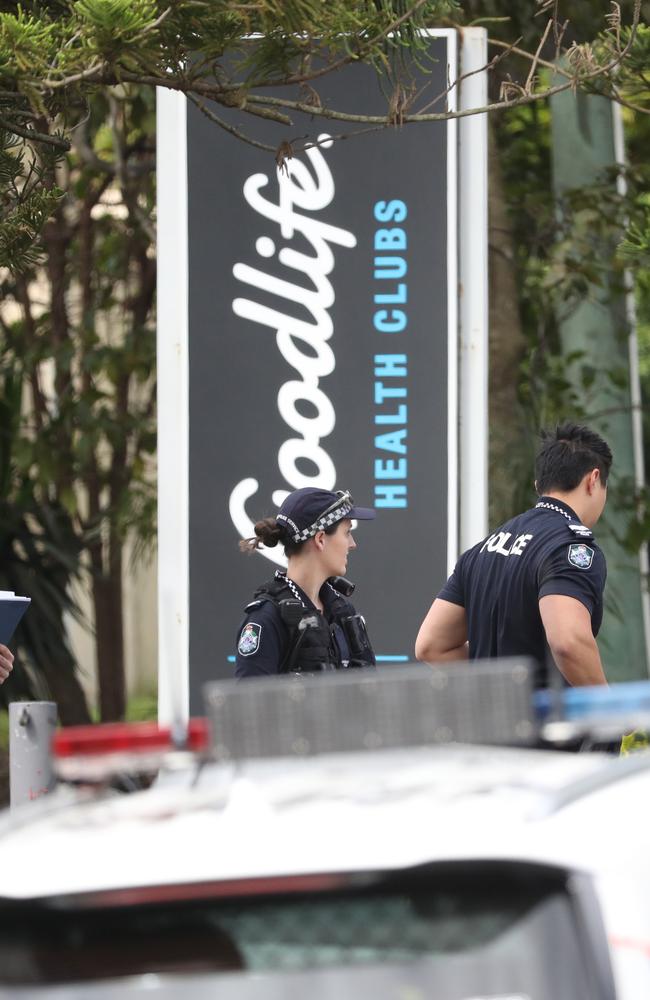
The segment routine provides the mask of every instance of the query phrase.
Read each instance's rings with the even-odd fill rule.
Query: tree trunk
[[[39,665],[51,693],[52,700],[56,701],[59,719],[63,725],[73,725],[86,724],[92,721],[82,687],[75,672],[75,663],[71,656],[61,648],[52,651],[51,659],[43,659]],[[65,632],[63,624],[61,624],[61,635]]]
[[[108,572],[102,567],[101,552],[97,548],[93,550],[93,580],[92,584],[95,621],[97,661],[101,721],[123,720],[126,706],[126,692],[123,635],[122,553],[120,541],[110,537],[109,541],[110,548]]]
[[[489,406],[489,522],[493,527],[515,514],[522,491],[522,479],[527,473],[524,415],[518,399],[518,385],[520,366],[526,347],[520,319],[514,244],[493,124],[488,125],[489,140],[488,175],[489,207],[489,318],[490,340],[489,359],[490,381]],[[530,478],[532,491],[532,468]]]

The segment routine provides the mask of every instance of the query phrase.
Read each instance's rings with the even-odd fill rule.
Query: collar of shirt
[[[580,519],[573,509],[561,500],[555,497],[547,496],[540,496],[534,509],[547,509],[561,514],[569,520],[573,520],[581,524]]]
[[[310,609],[318,610],[306,593],[302,589],[302,588],[289,578],[282,572],[276,569],[275,579],[287,580],[292,590],[295,588],[295,592],[306,608]],[[322,586],[319,592],[320,599],[321,599],[326,617],[334,601],[340,596],[336,590],[326,581]]]

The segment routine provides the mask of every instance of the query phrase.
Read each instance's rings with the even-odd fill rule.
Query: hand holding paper
[[[9,676],[13,667],[13,663],[14,657],[10,650],[5,646],[0,644],[0,684],[2,684]]]

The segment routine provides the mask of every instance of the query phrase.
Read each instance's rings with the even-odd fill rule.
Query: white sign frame
[[[183,723],[189,716],[189,384],[188,301],[187,136],[186,97],[161,87],[157,91],[158,273],[157,312],[158,418],[158,702],[160,723]],[[486,114],[449,120],[448,191],[448,458],[448,567],[450,572],[459,552],[487,532],[487,367],[488,345],[487,294],[487,129]],[[483,28],[469,28],[458,34],[453,28],[426,32],[433,37],[458,37],[458,47],[450,46],[449,79],[458,79],[456,52],[460,54],[463,79],[449,92],[449,109],[484,107],[486,94],[487,35]]]

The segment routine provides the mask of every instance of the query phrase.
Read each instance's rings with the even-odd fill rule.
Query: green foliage
[[[60,188],[54,187],[50,189],[34,189],[27,196],[18,198],[10,210],[4,214],[0,228],[0,268],[10,268],[15,271],[24,271],[35,266],[41,258],[40,239],[44,225],[52,214],[62,195]]]
[[[513,229],[522,324],[528,346],[519,375],[519,393],[531,440],[539,428],[569,417],[588,422],[612,400],[612,405],[620,406],[620,390],[628,386],[629,372],[597,359],[597,353],[579,349],[568,354],[562,351],[558,325],[586,302],[622,300],[626,266],[633,265],[631,272],[637,303],[637,317],[644,399],[650,390],[650,283],[647,209],[650,172],[646,160],[648,126],[644,117],[627,113],[626,126],[629,166],[625,173],[626,190],[617,189],[615,173],[606,171],[598,183],[567,192],[558,202],[553,198],[550,165],[550,121],[548,112],[530,107],[513,110],[496,121],[497,133]],[[610,507],[624,514],[625,529],[618,541],[633,553],[650,538],[649,496],[642,495],[632,482],[622,479],[610,488]],[[644,407],[646,463],[650,457],[650,420]],[[527,469],[532,465],[532,451],[521,459]],[[520,470],[512,468],[509,473],[516,477]],[[522,506],[528,499],[517,497]]]
[[[0,82],[4,79],[11,80],[22,74],[46,73],[49,62],[56,50],[58,35],[56,24],[38,15],[28,15],[19,5],[16,14],[0,13]]]
[[[52,690],[45,679],[55,671],[62,680],[73,675],[74,661],[63,631],[64,615],[78,616],[79,612],[70,594],[70,584],[79,577],[81,546],[73,531],[70,518],[57,502],[39,498],[30,479],[21,469],[17,460],[24,387],[26,383],[24,360],[7,339],[0,346],[0,589],[30,596],[33,602],[15,632],[12,645],[17,654],[17,665],[10,679],[0,687],[0,705],[22,698],[49,698]]]
[[[82,25],[89,27],[100,48],[109,49],[121,41],[129,42],[137,39],[142,31],[152,28],[157,17],[157,6],[154,0],[78,0],[73,5],[73,10],[79,17]]]
[[[195,0],[157,3],[153,0],[80,0],[58,3],[54,12],[35,4],[32,15],[21,9],[0,15],[0,72],[15,83],[24,82],[45,92],[43,78],[55,85],[60,82],[74,94],[75,77],[97,65],[98,74],[86,74],[96,82],[116,83],[125,70],[160,75],[171,72],[186,75],[192,57],[194,79],[214,73],[213,61],[234,50],[251,52],[245,37],[257,33],[263,40],[248,64],[253,78],[265,79],[269,73],[276,76],[296,70],[306,57],[323,56],[336,59],[352,50],[356,57],[374,60],[403,45],[423,47],[417,30],[459,10],[458,0],[427,0],[423,3],[409,3],[405,0],[327,0],[262,0],[253,4],[241,4],[226,0],[213,0],[208,4]],[[277,53],[280,61],[270,60],[270,51]]]
[[[309,81],[343,61],[362,59],[385,68],[398,65],[402,49],[425,51],[418,29],[458,10],[457,0],[328,0],[265,0],[249,4],[223,0],[61,0],[46,4],[28,0],[23,4],[5,4],[0,14],[0,264],[19,274],[35,266],[39,258],[38,237],[49,217],[56,211],[60,194],[51,162],[70,150],[78,135],[92,131],[94,94],[103,89],[142,82],[151,87],[156,83],[191,94],[203,102],[207,96],[227,108],[237,106],[244,113],[288,124],[289,115],[259,107],[270,83]],[[96,137],[96,159],[110,161],[113,156],[111,131],[104,128]],[[296,89],[294,104],[302,98]]]
[[[37,158],[20,137],[7,128],[0,128],[0,268],[7,267],[17,272],[34,265],[39,259],[38,243],[42,229],[58,203],[62,192],[51,180],[52,174],[58,160],[57,150],[45,150],[43,155]],[[2,109],[2,101],[0,92],[0,114]]]
[[[124,86],[90,100],[85,121],[75,133],[75,150],[67,155],[56,175],[62,179],[63,196],[55,195],[54,210],[42,233],[42,260],[27,267],[24,273],[6,272],[0,278],[1,348],[15,366],[12,385],[27,405],[14,407],[13,472],[23,485],[36,519],[47,517],[48,554],[72,559],[68,584],[83,552],[92,571],[96,626],[113,637],[114,649],[101,651],[115,660],[111,676],[118,683],[122,668],[122,645],[119,597],[104,598],[108,582],[118,596],[121,590],[121,553],[126,537],[132,538],[140,555],[155,539],[156,506],[153,458],[155,451],[155,258],[151,222],[155,205],[154,142],[154,94]],[[41,606],[47,605],[35,581],[23,581],[22,590]],[[12,507],[5,512],[5,522],[15,533],[22,524],[14,525]],[[51,163],[46,190],[53,191],[54,168]]]
[[[159,40],[155,36],[155,25],[158,15],[156,0],[78,0],[71,8],[78,21],[80,40],[78,51],[91,64],[95,59],[117,64],[136,71],[148,59],[157,60]]]
[[[550,159],[550,118],[548,110],[531,106],[515,109],[496,121],[498,141],[511,214],[525,328],[534,331],[533,347],[537,344],[548,350],[558,349],[557,318],[567,314],[595,288],[622,292],[624,264],[632,253],[631,249],[616,254],[616,246],[626,231],[625,248],[632,242],[641,247],[634,235],[647,221],[647,191],[650,186],[650,170],[645,163],[645,153],[628,143],[635,154],[625,174],[627,193],[616,190],[617,171],[606,170],[597,183],[570,190],[558,201],[552,195]],[[610,255],[602,255],[603,245],[611,248]]]
[[[634,207],[634,216],[628,226],[626,235],[619,245],[619,256],[626,263],[646,271],[650,269],[650,196],[644,192],[643,196]]]
[[[641,24],[630,48],[629,54],[622,64],[619,73],[619,86],[629,100],[647,102],[650,92],[650,79],[648,75],[648,67],[650,63],[650,27],[646,24]],[[624,29],[622,33],[622,41],[626,47],[632,40],[629,29]]]
[[[292,112],[308,102],[315,121],[325,115],[331,132],[337,116],[346,122],[353,114],[361,131],[364,119],[351,91],[339,107],[322,107],[318,93],[319,79],[346,63],[362,60],[380,71],[387,110],[375,120],[387,127],[415,119],[422,105],[431,114],[425,97],[410,92],[406,77],[408,60],[427,66],[427,43],[420,31],[429,27],[477,22],[488,24],[501,56],[509,43],[516,47],[491,75],[493,101],[501,100],[504,85],[510,103],[539,95],[551,81],[540,76],[541,68],[557,57],[556,47],[570,52],[571,83],[648,104],[645,70],[649,40],[646,26],[630,35],[634,0],[613,4],[588,0],[572,0],[569,25],[555,5],[541,4],[532,18],[530,0],[320,0],[257,0],[253,3],[223,0],[55,0],[50,3],[26,0],[24,4],[4,4],[0,19],[0,127],[20,138],[27,151],[19,192],[33,170],[42,186],[41,159],[52,151],[65,152],[92,116],[91,97],[101,89],[129,84],[159,85],[186,93],[212,116],[212,120],[273,154],[289,140]],[[17,271],[35,264],[34,240],[46,212],[54,210],[55,200],[30,202],[27,190],[20,195],[26,206],[0,221],[8,230],[1,243],[8,266]],[[278,127],[275,145],[255,136],[260,117]],[[235,124],[221,117],[221,109],[239,109]],[[541,45],[549,16],[560,19]],[[618,58],[629,40],[630,48],[621,66]],[[281,88],[281,97],[268,93],[271,86]],[[283,104],[269,107],[269,97]]]
[[[126,721],[157,721],[158,715],[158,706],[157,695],[154,691],[133,696],[128,700],[126,714]]]

